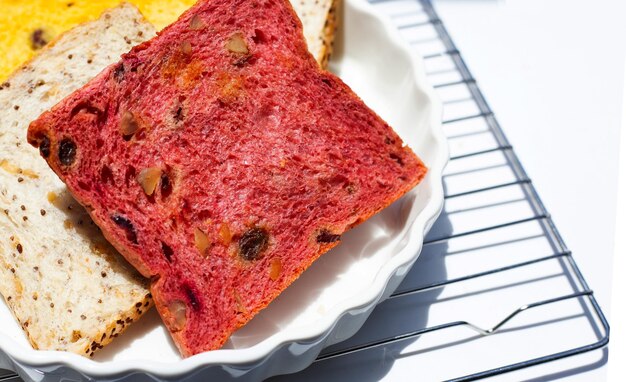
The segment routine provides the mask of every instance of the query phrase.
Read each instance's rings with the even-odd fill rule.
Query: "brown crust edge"
[[[321,50],[316,58],[322,69],[326,71],[332,53],[335,39],[335,35],[338,25],[337,11],[340,0],[332,0],[332,3],[329,9],[323,32],[323,41]]]
[[[147,293],[141,301],[136,302],[134,306],[122,313],[114,317],[106,327],[104,331],[97,334],[95,338],[90,338],[91,342],[88,342],[86,346],[76,350],[75,352],[83,356],[89,357],[93,357],[95,352],[111,342],[127,329],[132,323],[142,317],[154,305],[151,293]],[[141,306],[136,305],[141,303]]]
[[[36,350],[65,351],[71,352],[88,358],[93,357],[96,352],[112,341],[126,330],[130,324],[143,316],[154,305],[151,293],[148,293],[140,300],[128,309],[111,318],[104,330],[97,333],[92,337],[86,337],[87,341],[85,345],[77,348],[70,345],[64,348],[60,347],[44,347],[37,343],[35,339],[31,336],[28,325],[16,317],[10,301],[5,301],[10,308],[11,313],[22,329],[32,347]]]

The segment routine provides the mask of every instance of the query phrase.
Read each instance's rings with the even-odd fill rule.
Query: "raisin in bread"
[[[133,321],[140,317],[152,305],[147,283],[106,241],[85,210],[72,198],[64,185],[35,150],[25,141],[29,123],[44,111],[84,84],[109,64],[114,62],[133,45],[154,36],[154,30],[133,6],[123,5],[106,13],[98,20],[79,26],[63,35],[10,77],[0,88],[0,222],[0,292],[33,346],[38,349],[71,351],[84,355],[91,355],[118,335]]]
[[[87,84],[32,123],[27,137],[85,207],[113,245],[145,276],[152,278],[151,290],[158,310],[183,355],[187,356],[220,347],[228,337],[268,304],[322,254],[340,243],[341,234],[386,207],[420,182],[427,170],[410,148],[336,76],[321,70],[305,44],[301,23],[287,0],[202,0],[152,40],[138,46]]]
[[[4,81],[7,76],[59,34],[83,22],[94,20],[106,9],[120,4],[123,0],[100,0],[96,1],[86,0],[21,0],[1,3],[3,11],[0,16],[0,82]],[[292,4],[303,22],[305,34],[311,52],[324,67],[330,54],[335,27],[334,3],[339,0],[292,0]],[[160,29],[175,21],[177,17],[194,4],[196,0],[132,0],[133,4],[138,7],[150,22]]]

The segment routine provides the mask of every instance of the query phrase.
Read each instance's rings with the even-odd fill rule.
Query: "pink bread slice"
[[[427,169],[391,128],[372,111],[337,77],[320,69],[306,47],[301,24],[287,0],[202,0],[152,40],[139,46],[31,124],[27,137],[88,211],[110,241],[144,276],[149,277],[156,306],[184,357],[220,347],[236,329],[245,324],[300,275],[318,257],[339,243],[341,234],[381,210],[419,183]]]

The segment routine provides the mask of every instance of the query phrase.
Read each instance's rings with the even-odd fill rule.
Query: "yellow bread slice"
[[[0,83],[16,68],[31,57],[41,48],[54,37],[80,23],[94,20],[106,9],[120,4],[122,0],[0,0],[2,10],[0,17]],[[303,23],[304,31],[311,52],[324,68],[329,56],[335,28],[334,7],[335,0],[290,0]],[[159,30],[175,21],[181,13],[194,4],[196,0],[130,0],[132,4],[136,5],[151,23]]]
[[[0,292],[33,346],[38,349],[71,351],[88,357],[109,342],[150,308],[152,300],[145,282],[106,241],[87,213],[69,194],[65,187],[40,156],[25,140],[29,123],[43,112],[80,87],[133,46],[155,35],[155,30],[132,5],[125,4],[104,13],[99,19],[79,26],[61,35],[12,75],[0,87],[0,217]]]

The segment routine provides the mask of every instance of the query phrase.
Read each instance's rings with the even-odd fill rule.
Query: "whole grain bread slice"
[[[0,292],[35,349],[69,351],[88,356],[109,342],[150,308],[152,302],[146,282],[106,241],[87,213],[70,195],[63,184],[34,149],[25,141],[28,124],[44,111],[84,84],[134,45],[154,36],[155,31],[134,6],[123,4],[104,13],[98,20],[80,25],[61,36],[13,74],[0,88],[0,253]]]

